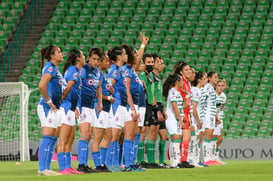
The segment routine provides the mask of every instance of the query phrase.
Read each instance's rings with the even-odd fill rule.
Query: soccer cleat
[[[89,167],[84,165],[85,164],[79,164],[78,169],[77,167],[77,171],[85,173],[95,173],[95,171]]]
[[[204,167],[208,167],[209,166],[201,162],[200,162],[197,164]]]
[[[54,176],[63,175],[59,173],[52,170],[47,170],[48,173],[52,175],[50,176]]]
[[[143,168],[147,168],[148,163],[144,161],[143,161],[140,163],[140,167]]]
[[[96,167],[95,171],[98,172],[112,172],[109,170],[108,169],[105,165],[101,166]]]
[[[208,165],[214,165],[214,162],[210,160],[209,161],[203,162],[203,164]]]
[[[78,171],[72,168],[68,168],[68,169],[72,174],[76,174],[76,175],[80,174],[84,174],[84,172]]]
[[[180,168],[194,168],[194,165],[190,165],[188,162],[184,161],[181,162],[183,163],[179,163],[178,166]]]
[[[214,165],[221,165],[224,164],[216,160],[212,161],[214,162]]]
[[[133,169],[129,166],[130,167],[125,167],[123,171],[124,172],[131,172],[132,170]]]
[[[132,172],[142,172],[146,170],[144,170],[138,165],[131,165],[130,167],[132,168]]]
[[[196,166],[195,167],[199,168],[203,168],[204,166],[197,163],[192,165]]]
[[[46,170],[42,171],[38,171],[38,176],[53,176],[47,171],[49,170]]]
[[[160,169],[161,168],[166,168],[164,169],[169,168],[170,168],[169,165],[166,164],[166,163],[163,163],[159,164]]]
[[[59,171],[60,174],[65,175],[73,175],[73,172],[72,174],[68,168],[64,169],[63,171]]]

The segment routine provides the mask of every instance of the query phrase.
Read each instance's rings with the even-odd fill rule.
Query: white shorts
[[[139,106],[138,111],[140,115],[138,122],[138,127],[143,127],[145,118],[146,108],[147,107],[140,107]]]
[[[215,116],[211,116],[213,115],[209,112],[207,112],[204,119],[203,124],[204,128],[207,129],[215,129],[215,118],[216,120]]]
[[[178,134],[178,135],[182,135],[182,131],[179,121],[178,121],[174,118],[168,117],[168,118],[165,123],[166,124],[166,128],[170,136]]]
[[[214,130],[213,135],[221,136],[219,135],[221,135],[221,131],[223,128],[223,124],[221,121],[221,124],[216,124],[216,126]]]
[[[130,118],[128,114],[127,108],[123,106],[119,105],[114,116],[114,119],[112,119],[112,128],[116,128],[121,129],[123,128],[126,121],[130,120]]]
[[[107,129],[107,128],[111,128],[112,124],[111,126],[111,119],[112,117],[109,112],[101,111],[99,114],[99,116],[97,120],[93,122],[95,123],[94,124],[93,127]]]
[[[132,112],[130,108],[128,111],[129,120],[126,120],[128,121],[132,121],[133,119],[132,115],[133,117]],[[134,106],[138,114],[138,105],[133,104],[135,105]],[[126,121],[125,121],[125,122],[126,122]]]
[[[64,108],[62,107],[60,108],[61,120],[61,124],[67,124],[65,125],[75,126],[75,113],[74,111],[68,110],[68,111],[66,114]]]
[[[46,116],[43,105],[38,104],[37,108],[37,112],[40,120],[41,122],[41,127],[47,127],[56,128],[60,126],[61,125],[60,114],[60,110],[58,110],[55,112],[53,112],[49,111],[47,116]]]
[[[82,110],[80,119],[78,121],[78,125],[82,123],[86,123],[86,122],[91,124],[91,126],[93,126],[95,121],[96,123],[97,121],[97,116],[95,110],[95,109],[88,108],[86,107],[82,107]]]

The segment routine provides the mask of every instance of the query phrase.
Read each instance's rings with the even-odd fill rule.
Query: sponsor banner
[[[228,140],[224,140],[220,148],[220,152],[219,156],[224,160],[229,160],[227,159],[234,160],[272,160],[273,158],[273,139],[226,139]]]

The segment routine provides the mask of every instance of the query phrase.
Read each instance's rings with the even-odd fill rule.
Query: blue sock
[[[88,152],[88,143],[90,143],[85,140],[79,140],[78,143],[78,158],[79,164],[85,164],[86,162],[86,157],[87,153],[85,152]]]
[[[55,137],[51,136],[45,136],[47,135],[43,136],[41,142],[39,146],[39,169],[40,171],[44,171],[46,168],[46,164],[48,156],[49,158],[50,150],[50,146],[52,145],[53,139]]]
[[[89,142],[88,142],[86,156],[85,157],[85,161],[84,165],[87,166],[88,166],[89,154],[89,150],[90,150],[89,146]]]
[[[125,168],[128,168],[129,167],[131,163],[130,164],[131,152],[132,144],[132,140],[124,139],[123,146],[124,144],[124,152],[125,164]]]
[[[111,141],[109,145],[109,147],[106,154],[106,165],[109,166],[113,166],[113,160],[114,148],[115,144],[114,146],[115,143]]]
[[[50,147],[49,150],[50,148],[48,156],[46,159],[46,168],[47,170],[51,170],[51,162],[54,151],[54,149],[57,139],[57,137],[52,137],[53,141],[52,139]]]
[[[115,149],[114,150],[113,161],[113,165],[116,166],[120,166],[120,149],[118,141],[117,140],[114,144]]]
[[[105,159],[106,159],[106,155],[108,148],[102,147],[100,147],[100,149],[101,163],[99,164],[104,165],[106,164]]]
[[[64,167],[68,168],[72,168],[72,157],[71,152],[65,152],[66,158],[66,166]]]
[[[95,167],[101,166],[100,165],[101,160],[100,156],[100,152],[98,151],[96,152],[92,152],[92,155]]]
[[[133,149],[132,151],[134,152],[132,152],[131,165],[135,165],[136,163],[138,148],[138,144],[140,140],[141,135],[139,132],[136,136],[134,141],[133,142],[132,150]]]
[[[60,152],[62,153],[57,153],[58,162],[59,166],[59,170],[62,171],[65,169],[66,169],[66,153],[64,152]]]

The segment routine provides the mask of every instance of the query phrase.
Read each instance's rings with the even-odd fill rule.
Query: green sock
[[[140,141],[138,145],[137,160],[139,164],[143,161],[144,161],[144,149],[145,151],[144,146],[144,141]]]
[[[159,143],[158,147],[159,153],[159,164],[163,164],[164,162],[165,151],[165,147],[166,141],[160,140]]]
[[[146,146],[147,158],[148,163],[154,163],[155,161],[154,155],[155,151],[155,141],[151,140],[147,140],[146,142]]]

